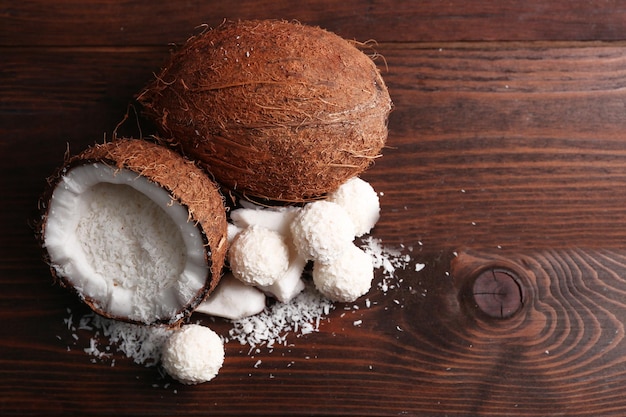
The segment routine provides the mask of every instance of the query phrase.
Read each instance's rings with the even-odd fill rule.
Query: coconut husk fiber
[[[124,138],[105,143],[93,145],[80,153],[66,158],[63,166],[48,179],[49,186],[42,196],[40,202],[43,218],[37,228],[37,236],[44,247],[45,232],[49,203],[53,193],[65,173],[78,166],[98,162],[105,164],[113,168],[129,170],[149,180],[167,191],[172,199],[185,207],[189,215],[189,219],[201,233],[205,259],[210,270],[203,288],[171,319],[165,318],[158,322],[173,325],[187,316],[213,291],[220,281],[227,251],[227,224],[224,200],[217,186],[202,169],[181,155],[166,147],[144,140]],[[124,321],[132,321],[125,317],[113,316],[86,297],[84,301],[97,313],[103,316]],[[71,283],[51,266],[52,275],[61,285],[73,289]],[[44,252],[44,259],[49,263],[49,257]]]
[[[177,146],[188,156],[200,162],[222,186],[234,192],[257,198],[297,202],[315,199],[335,189],[348,179],[361,173],[379,156],[387,138],[387,122],[392,103],[386,86],[373,60],[350,42],[326,30],[293,22],[273,20],[229,22],[191,38],[171,58],[162,70],[137,97],[147,115],[156,122],[162,138]]]

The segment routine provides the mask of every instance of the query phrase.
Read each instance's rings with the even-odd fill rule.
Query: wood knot
[[[512,272],[500,269],[486,269],[478,274],[474,280],[472,287],[472,294],[475,305],[480,311],[489,317],[501,319],[509,318],[522,309],[524,300],[524,296],[521,284]]]

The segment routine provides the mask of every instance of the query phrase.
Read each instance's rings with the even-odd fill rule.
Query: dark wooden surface
[[[0,414],[211,415],[415,415],[622,416],[626,411],[626,83],[626,5],[618,1],[367,1],[243,2],[198,1],[178,2],[132,1],[1,1],[0,6],[0,377]],[[293,346],[251,356],[238,344],[228,343],[226,363],[215,381],[196,387],[166,385],[156,371],[118,356],[114,367],[95,362],[79,348],[66,350],[74,342],[64,323],[69,306],[77,316],[85,309],[67,292],[53,285],[30,228],[46,178],[61,162],[67,148],[74,152],[110,136],[128,111],[129,117],[118,132],[138,136],[133,97],[167,58],[172,44],[180,44],[203,24],[216,27],[224,18],[287,18],[322,26],[352,40],[377,40],[381,69],[395,104],[386,153],[364,177],[383,195],[381,221],[372,234],[390,248],[413,247],[412,264],[399,274],[403,285],[384,294],[373,290],[369,298],[378,304],[344,314],[338,307],[316,333],[296,339]],[[473,308],[467,286],[479,271],[502,268],[515,274],[523,294],[523,307],[509,319],[490,319]],[[214,328],[227,332],[229,324],[217,321]],[[140,120],[141,134],[151,133],[149,125]],[[425,269],[416,273],[413,263],[426,263]]]

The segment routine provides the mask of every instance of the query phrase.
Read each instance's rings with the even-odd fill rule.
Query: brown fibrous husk
[[[387,138],[387,123],[392,104],[387,88],[374,61],[351,42],[323,29],[294,22],[275,20],[232,21],[191,38],[171,58],[164,68],[137,97],[147,115],[156,122],[162,138],[180,147],[186,155],[201,162],[220,184],[232,191],[255,198],[296,202],[314,199],[334,190],[346,180],[363,172],[381,153]]]
[[[48,180],[48,187],[40,199],[41,220],[35,232],[44,250],[44,260],[50,263],[44,244],[46,222],[49,204],[52,194],[66,172],[80,165],[100,162],[117,169],[127,169],[147,179],[168,191],[173,200],[187,208],[189,218],[199,230],[203,239],[205,258],[210,269],[205,285],[190,303],[170,319],[165,318],[154,323],[140,323],[144,324],[164,324],[175,325],[191,314],[196,307],[214,290],[220,280],[228,246],[226,211],[223,198],[218,187],[203,170],[181,155],[166,147],[145,140],[122,138],[113,141],[94,145],[73,156],[66,156],[66,162]],[[125,317],[113,316],[105,311],[90,299],[78,294],[91,309],[102,316],[123,321],[133,321]],[[51,264],[51,272],[56,281],[65,287],[73,289],[71,283],[64,276],[59,276]]]

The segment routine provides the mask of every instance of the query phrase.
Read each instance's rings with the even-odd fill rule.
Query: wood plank
[[[396,107],[390,118],[389,149],[365,177],[386,194],[382,200],[386,217],[379,225],[381,233],[396,244],[418,240],[430,247],[453,247],[467,245],[518,247],[589,245],[619,248],[623,244],[626,221],[626,198],[621,191],[626,177],[626,153],[624,107],[626,101],[624,45],[609,45],[569,47],[524,46],[502,49],[486,43],[471,46],[415,48],[380,45],[378,50],[385,57],[389,71],[384,73]],[[12,81],[0,87],[3,100],[0,104],[0,134],[11,139],[2,142],[5,172],[20,172],[31,182],[29,198],[34,201],[36,187],[43,188],[43,180],[60,162],[68,144],[75,152],[96,141],[111,137],[137,92],[168,55],[167,49],[85,51],[52,49],[15,51],[0,67],[3,75]],[[139,135],[133,109],[120,133]],[[148,124],[141,120],[142,134],[152,133]],[[36,169],[23,164],[29,158],[39,165]],[[46,76],[56,81],[47,87]],[[72,62],[72,70],[67,69],[65,62]]]
[[[624,61],[622,47],[605,46],[573,48],[551,48],[540,45],[508,49],[482,43],[475,47],[467,46],[420,49],[408,54],[405,47],[382,50],[390,70],[387,76],[396,108],[390,119],[390,148],[375,166],[385,177],[379,188],[388,190],[384,199],[390,220],[381,232],[387,236],[415,236],[429,246],[486,245],[516,247],[552,247],[578,245],[600,245],[622,247],[625,216],[623,194],[626,143],[624,139]],[[403,187],[394,189],[400,178]],[[398,225],[391,231],[387,225]]]
[[[468,321],[468,315],[459,315],[464,321],[459,332],[454,331],[452,322],[441,324],[462,340],[453,342],[466,347],[464,354],[451,360],[450,371],[463,373],[475,382],[466,381],[468,390],[473,391],[473,415],[499,414],[524,415],[618,415],[624,408],[620,384],[615,382],[624,378],[626,368],[623,360],[624,344],[624,252],[603,250],[597,251],[575,249],[561,251],[549,250],[519,254],[488,252],[462,252],[452,263],[451,273],[458,288],[480,268],[504,267],[516,273],[525,291],[525,304],[521,313],[508,320],[484,320],[476,316]],[[457,305],[451,303],[453,309],[463,309],[462,301]],[[485,360],[483,349],[490,350],[489,359]],[[477,368],[486,367],[484,375]]]
[[[156,369],[139,366],[117,355],[115,363],[95,363],[81,350],[88,345],[89,332],[81,331],[77,342],[64,322],[68,306],[77,317],[86,308],[60,288],[54,286],[28,226],[47,175],[61,162],[68,142],[74,151],[112,134],[138,90],[169,54],[166,47],[97,48],[34,47],[4,48],[0,70],[0,189],[9,201],[0,206],[0,306],[0,413],[153,414],[212,414],[505,415],[623,415],[626,405],[622,389],[626,380],[624,334],[626,277],[626,193],[622,193],[626,170],[624,63],[624,44],[503,43],[379,44],[389,71],[383,71],[396,107],[390,119],[389,150],[365,176],[382,195],[383,216],[373,235],[395,248],[402,244],[413,260],[398,276],[403,284],[385,294],[373,291],[368,309],[361,299],[358,310],[337,308],[317,333],[292,340],[294,345],[248,355],[247,348],[229,342],[225,366],[216,381],[197,387],[183,387],[162,379]],[[480,269],[493,266],[514,270],[527,294],[523,310],[508,320],[488,320],[474,314],[467,300],[466,286]],[[228,322],[206,321],[219,332],[228,332]],[[137,132],[132,116],[122,131]],[[415,263],[426,263],[426,269],[416,272]],[[143,133],[152,132],[142,120]]]
[[[31,45],[166,45],[173,42],[180,43],[196,32],[195,28],[204,23],[214,28],[225,19],[278,18],[319,25],[347,38],[362,41],[374,39],[380,42],[413,42],[507,40],[528,41],[551,40],[623,40],[626,27],[626,8],[621,2],[598,0],[505,2],[497,0],[470,2],[461,0],[441,1],[357,1],[308,0],[299,3],[295,8],[288,2],[263,2],[262,7],[257,0],[239,1],[235,9],[232,4],[218,0],[175,2],[149,0],[112,2],[102,0],[85,2],[76,0],[51,3],[46,1],[5,2],[0,7],[0,46]]]
[[[38,163],[47,161],[58,165],[67,143],[74,153],[93,143],[110,137],[127,112],[132,119],[120,129],[119,134],[139,135],[134,116],[133,97],[161,66],[169,53],[167,48],[107,48],[101,49],[67,48],[52,48],[34,49],[24,48],[5,51],[4,59],[0,64],[0,77],[3,81],[0,87],[0,133],[11,138],[0,142],[7,158],[5,168],[18,169],[23,166],[22,161],[32,159]],[[55,167],[48,165],[45,169],[50,171]]]
[[[280,414],[289,409],[289,415],[332,414],[387,415],[407,414],[430,415],[588,415],[619,416],[626,407],[623,390],[626,367],[623,360],[626,280],[626,255],[625,251],[572,249],[517,253],[497,251],[463,251],[450,263],[449,254],[438,261],[430,258],[428,267],[419,276],[407,269],[398,274],[407,284],[387,296],[376,294],[371,299],[376,305],[342,317],[341,310],[333,314],[317,333],[297,339],[292,347],[279,347],[250,356],[238,345],[228,344],[226,366],[214,382],[193,388],[168,385],[154,369],[139,367],[118,356],[113,367],[104,362],[92,363],[81,350],[88,344],[88,331],[76,345],[61,320],[68,315],[58,311],[62,302],[80,314],[81,308],[58,294],[33,317],[21,317],[21,323],[10,326],[11,333],[2,334],[2,380],[4,410],[91,413],[95,407],[103,413],[126,412],[182,414],[192,413],[253,415],[261,409],[267,414]],[[521,276],[526,294],[523,312],[508,320],[489,320],[469,314],[462,295],[462,285],[484,266],[506,267]],[[218,332],[229,329],[223,322],[209,322]],[[357,327],[352,324],[356,317],[364,323]],[[357,351],[350,348],[357,340],[360,347]],[[36,335],[28,330],[33,328],[42,329]]]

